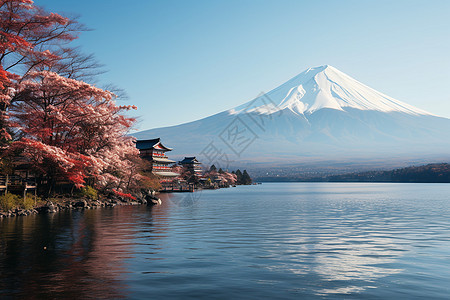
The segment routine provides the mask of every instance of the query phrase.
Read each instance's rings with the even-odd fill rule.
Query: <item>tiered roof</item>
[[[176,162],[167,158],[152,157],[152,161],[159,163],[167,163],[167,164],[171,163],[175,163]]]
[[[144,150],[155,149],[163,151],[170,151],[174,149],[167,147],[166,147],[160,142],[160,138],[155,138],[157,139],[141,140],[136,141],[136,147],[140,150]]]
[[[185,157],[181,162],[180,160],[180,164],[202,164],[195,158],[197,157]]]

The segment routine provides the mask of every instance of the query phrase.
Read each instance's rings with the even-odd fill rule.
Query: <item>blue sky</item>
[[[450,1],[379,1],[289,1],[237,0],[180,1],[170,0],[153,1],[79,0],[75,1],[35,0],[35,4],[43,6],[50,11],[80,16],[80,21],[93,30],[82,34],[77,42],[86,53],[94,53],[108,72],[100,77],[102,82],[115,84],[125,90],[129,97],[126,103],[138,105],[139,109],[136,113],[139,118],[138,129],[142,130],[188,122],[234,107],[250,100],[261,92],[267,92],[310,67],[329,64],[360,81],[388,95],[441,116],[450,117]]]

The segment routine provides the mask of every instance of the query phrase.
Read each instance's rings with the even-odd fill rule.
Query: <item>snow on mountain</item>
[[[377,162],[378,166],[383,162],[398,160],[413,162],[450,160],[450,119],[439,117],[383,94],[361,83],[333,67],[327,65],[306,70],[273,90],[239,106],[203,119],[175,126],[153,129],[139,132],[133,135],[139,139],[149,139],[159,137],[170,147],[175,148],[171,155],[175,158],[186,156],[198,156],[206,164],[211,164],[211,144],[219,154],[216,158],[224,154],[237,165],[263,165],[328,164],[332,161],[337,162]]]
[[[372,110],[386,112],[402,112],[415,115],[432,115],[427,112],[392,98],[377,91],[363,84],[331,66],[327,65],[314,68],[310,68],[268,93],[267,96],[276,104],[277,110],[272,107],[259,107],[254,110],[260,113],[274,113],[279,110],[288,109],[297,114],[311,114],[323,108],[329,108],[344,111],[346,107],[362,110]],[[232,113],[239,112],[246,108],[246,103],[230,111]]]

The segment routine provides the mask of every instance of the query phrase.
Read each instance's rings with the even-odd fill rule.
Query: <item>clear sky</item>
[[[310,67],[329,64],[369,86],[397,99],[442,116],[450,117],[450,1],[414,0],[339,1],[237,0],[168,0],[152,1],[82,0],[72,1],[50,0],[35,0],[35,4],[43,6],[49,11],[81,16],[80,21],[93,30],[82,34],[77,42],[86,53],[94,53],[108,72],[100,77],[102,82],[115,84],[125,90],[129,97],[127,102],[138,106],[139,121],[137,128],[142,130],[188,122],[226,110],[250,100],[261,92],[267,92]]]

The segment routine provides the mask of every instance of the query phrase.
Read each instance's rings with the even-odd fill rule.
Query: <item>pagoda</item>
[[[181,175],[172,171],[170,165],[176,162],[171,160],[167,157],[165,153],[173,149],[165,146],[161,143],[160,138],[145,140],[140,140],[136,141],[136,147],[139,149],[141,157],[151,162],[151,169],[152,173],[159,177],[161,182],[164,183],[170,182],[176,177]]]
[[[202,173],[202,170],[200,166],[202,164],[195,158],[197,157],[186,157],[181,161],[178,163],[186,169],[186,171],[187,171],[194,175],[198,177],[201,177]]]

